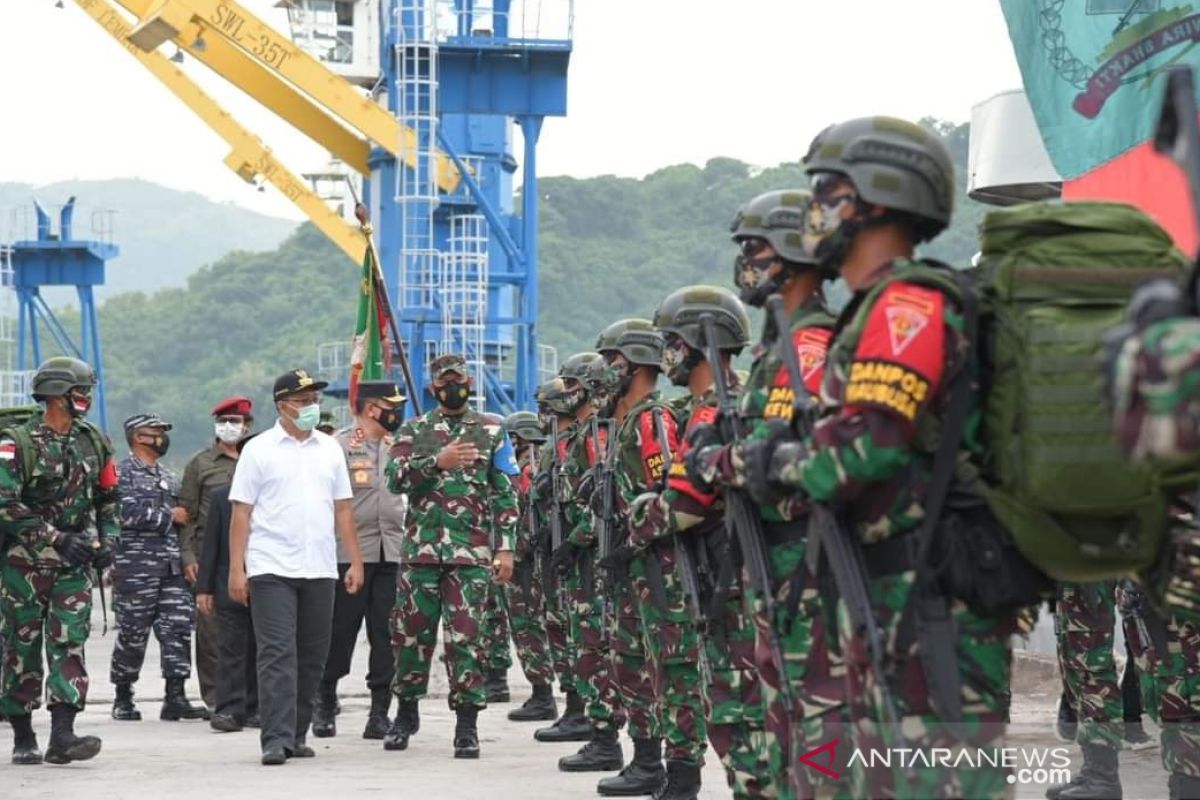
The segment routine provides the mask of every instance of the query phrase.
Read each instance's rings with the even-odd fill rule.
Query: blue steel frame
[[[96,304],[92,287],[104,284],[107,261],[119,255],[119,247],[107,242],[73,239],[73,219],[75,198],[71,198],[61,211],[59,236],[52,235],[50,216],[36,200],[37,241],[15,241],[12,250],[13,272],[11,288],[16,291],[19,305],[17,355],[17,368],[25,372],[44,361],[38,323],[43,324],[61,353],[82,359],[92,366],[96,374],[97,383],[94,393],[94,407],[101,429],[108,431],[104,370]],[[41,295],[41,287],[75,285],[80,305],[80,336],[77,344]]]

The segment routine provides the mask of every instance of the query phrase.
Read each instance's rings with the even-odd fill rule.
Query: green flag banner
[[[1076,178],[1152,137],[1164,89],[1166,68],[1176,64],[1200,65],[1200,2],[1171,2],[1167,0],[1000,0],[1028,97],[1052,163],[1064,179]]]
[[[384,339],[386,335],[386,319],[381,307],[381,297],[377,286],[378,272],[374,260],[374,248],[369,246],[365,250],[361,276],[357,318],[350,359],[349,392],[350,407],[354,409],[359,381],[383,380],[386,369]]]

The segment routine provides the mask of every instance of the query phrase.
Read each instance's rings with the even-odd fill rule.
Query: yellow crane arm
[[[179,42],[179,47],[238,87],[363,176],[371,174],[368,160],[370,144],[332,118],[311,100],[223,37],[209,37],[202,48],[196,46],[196,40]],[[120,5],[140,20],[149,16],[155,5],[155,0],[116,0]]]
[[[80,7],[220,136],[230,145],[231,151],[225,160],[226,164],[249,183],[258,175],[270,182],[309,217],[317,227],[354,261],[362,261],[366,244],[360,229],[347,223],[335,213],[298,177],[289,171],[260,140],[238,122],[166,57],[155,51],[145,52],[128,41],[133,27],[110,0],[74,0]]]
[[[413,168],[417,166],[417,135],[412,129],[399,123],[387,110],[363,95],[352,85],[234,0],[154,0],[129,39],[143,51],[152,51],[168,40],[192,50],[197,39],[206,43],[219,35],[262,65],[293,84],[346,123]],[[436,157],[437,182],[442,191],[454,192],[460,180],[457,169],[443,152]],[[229,77],[223,68],[213,67],[225,77]]]

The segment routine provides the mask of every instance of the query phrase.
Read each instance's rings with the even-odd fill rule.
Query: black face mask
[[[394,433],[399,427],[401,423],[401,419],[399,410],[394,408],[385,409],[380,407],[380,413],[376,420],[381,427],[388,433]]]
[[[160,457],[165,456],[169,449],[170,445],[170,437],[166,432],[160,434],[156,434],[150,442],[142,441],[141,444],[147,447]]]
[[[448,410],[457,410],[466,405],[470,395],[469,387],[467,381],[453,381],[436,388],[435,394],[441,406]]]

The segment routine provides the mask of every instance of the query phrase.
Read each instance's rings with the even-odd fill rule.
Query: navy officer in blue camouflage
[[[131,453],[118,464],[121,538],[114,560],[113,585],[118,635],[111,662],[110,679],[117,689],[111,716],[117,720],[141,720],[141,715],[133,702],[133,684],[137,682],[143,662],[149,633],[152,628],[161,648],[161,669],[166,684],[161,720],[197,719],[206,716],[206,709],[190,704],[183,689],[191,670],[191,633],[195,616],[194,601],[182,567],[179,530],[187,521],[187,512],[179,503],[179,480],[159,460],[168,452],[170,424],[154,413],[140,413],[124,420],[124,431]]]

